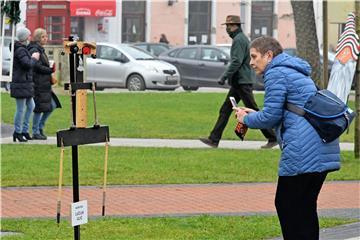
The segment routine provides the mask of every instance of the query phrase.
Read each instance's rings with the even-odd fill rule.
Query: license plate
[[[179,77],[178,79],[178,76],[167,76],[166,79],[168,81],[178,81]]]
[[[166,78],[167,80],[165,82],[166,85],[175,85],[177,84],[179,79],[178,76],[167,76]]]

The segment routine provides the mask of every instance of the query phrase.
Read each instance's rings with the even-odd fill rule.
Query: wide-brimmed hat
[[[220,25],[233,24],[241,24],[240,20],[240,16],[234,15],[228,15],[226,18],[226,22]]]

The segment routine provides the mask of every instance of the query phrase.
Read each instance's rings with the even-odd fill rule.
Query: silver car
[[[96,58],[87,58],[87,82],[96,82],[98,89],[109,88],[126,88],[131,91],[141,91],[146,89],[173,90],[179,87],[180,77],[177,68],[171,64],[161,60],[156,59],[151,55],[146,52],[135,47],[123,44],[97,43]]]
[[[2,48],[2,72],[3,78],[2,78],[3,80],[6,78],[3,76],[7,76],[7,78],[10,74],[11,55],[11,53],[9,47],[9,46],[11,42],[11,37],[5,37],[4,40],[4,45]],[[5,81],[1,81],[1,87],[6,88],[4,89],[9,90],[9,87],[10,83],[6,81]],[[0,36],[0,43],[1,41],[2,40]]]

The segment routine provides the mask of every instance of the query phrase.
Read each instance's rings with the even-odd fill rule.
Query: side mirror
[[[225,65],[230,61],[226,58],[221,58],[219,59],[221,63],[222,61],[224,64]]]

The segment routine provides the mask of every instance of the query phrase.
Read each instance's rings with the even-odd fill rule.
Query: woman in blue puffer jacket
[[[265,93],[264,108],[259,112],[246,108],[236,108],[236,116],[239,122],[243,123],[250,128],[262,129],[275,128],[278,142],[282,151],[279,168],[279,174],[275,203],[284,239],[298,239],[315,240],[319,239],[319,226],[317,212],[317,198],[328,172],[340,169],[340,150],[338,138],[329,144],[323,142],[313,127],[302,117],[285,109],[287,102],[303,107],[308,98],[313,95],[317,90],[313,81],[310,77],[311,69],[310,65],[304,60],[282,53],[282,48],[278,41],[270,37],[261,37],[254,40],[250,47],[251,65],[257,74],[264,74]]]

